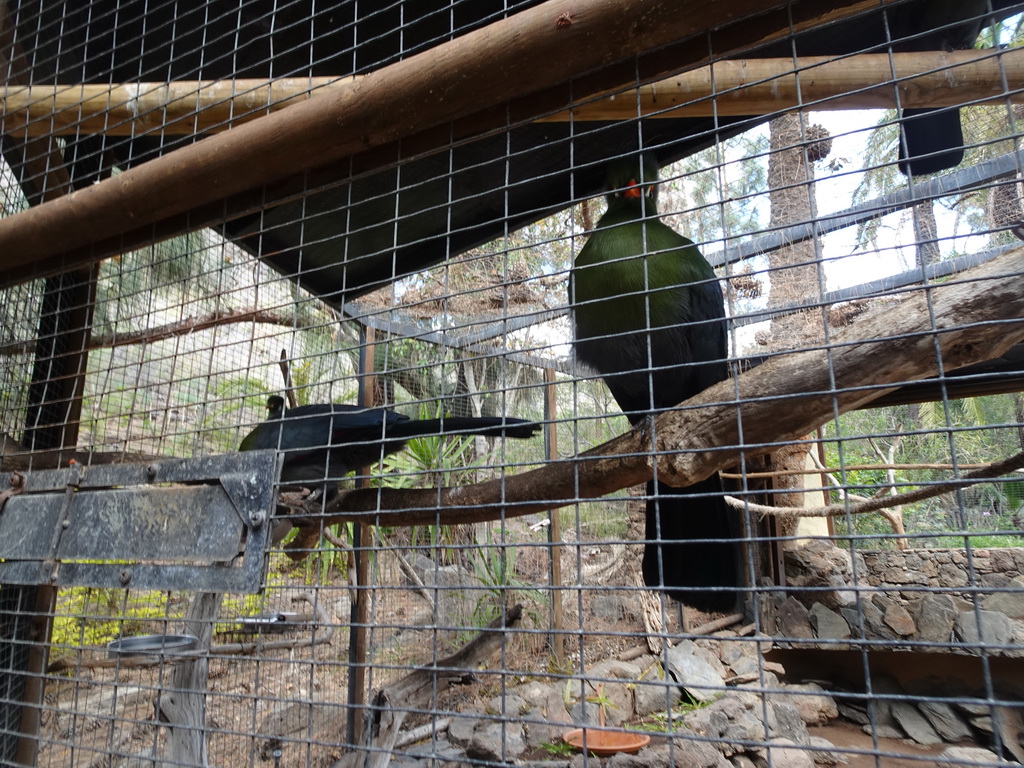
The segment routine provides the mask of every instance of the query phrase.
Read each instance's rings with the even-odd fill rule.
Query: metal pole
[[[549,511],[548,539],[549,543],[549,576],[551,600],[551,614],[552,630],[550,643],[557,666],[561,669],[565,658],[564,649],[562,591],[563,584],[561,566],[561,531],[559,509]],[[556,371],[552,368],[545,368],[545,404],[544,408],[545,428],[545,445],[546,457],[549,462],[557,459],[557,432],[555,418],[557,414],[556,395]]]

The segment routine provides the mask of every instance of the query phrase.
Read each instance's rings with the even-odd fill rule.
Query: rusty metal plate
[[[138,589],[255,592],[261,587],[274,507],[273,482],[277,474],[277,457],[274,451],[253,452],[135,464],[77,467],[26,473],[25,491],[8,499],[0,513],[0,583],[130,587]]]

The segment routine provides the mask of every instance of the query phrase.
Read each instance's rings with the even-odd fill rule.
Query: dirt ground
[[[924,746],[908,740],[877,739],[877,743],[856,724],[836,719],[827,725],[809,728],[810,735],[823,737],[844,751],[848,762],[844,764],[846,768],[876,768],[880,765],[884,768],[932,768],[933,764],[927,761],[927,757],[936,757],[950,745],[942,745]],[[876,763],[876,755],[884,755],[878,759]],[[944,767],[949,764],[941,763]]]

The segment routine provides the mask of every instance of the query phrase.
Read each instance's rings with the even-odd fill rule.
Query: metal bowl
[[[306,623],[308,619],[306,615],[296,612],[277,612],[279,613],[265,614],[248,617],[243,617],[238,620],[243,632],[249,633],[266,632],[283,632],[294,629]]]
[[[127,637],[107,643],[108,657],[148,655],[170,655],[180,653],[194,649],[198,644],[198,638],[189,634],[172,635],[152,634]]]

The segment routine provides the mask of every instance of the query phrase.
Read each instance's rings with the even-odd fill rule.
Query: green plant
[[[325,536],[322,536],[314,552],[303,561],[306,571],[306,581],[310,584],[328,584],[333,571],[344,576],[348,568],[348,554],[346,550],[339,548]],[[352,524],[338,523],[327,527],[327,529],[335,540],[346,538],[350,543],[353,539]]]
[[[473,620],[474,626],[483,627],[496,616],[502,605],[517,601],[510,598],[510,593],[515,592],[537,603],[544,603],[547,598],[543,591],[530,587],[524,582],[514,577],[517,547],[493,542],[491,529],[487,526],[485,544],[470,550],[469,561],[475,576],[485,588],[474,612]]]
[[[470,436],[437,435],[410,439],[404,451],[385,458],[381,464],[385,474],[379,482],[386,487],[406,488],[413,487],[445,487],[475,482],[477,468],[482,464],[485,457],[475,456],[476,440]],[[432,407],[429,403],[420,403],[417,419],[441,418],[443,414],[441,404]]]
[[[565,757],[574,755],[576,751],[574,747],[567,743],[559,740],[560,741],[545,742],[540,747],[553,756]]]
[[[661,712],[653,713],[635,726],[636,730],[651,732],[668,733],[679,729],[683,717],[690,713],[709,706],[713,701],[699,701],[693,698],[688,692],[684,691],[685,698],[673,707],[671,715],[667,712]]]
[[[598,708],[599,722],[600,726],[604,727],[606,723],[607,708],[615,708],[614,704],[608,696],[604,692],[603,683],[599,683],[594,694],[586,697],[585,701],[597,704]]]

